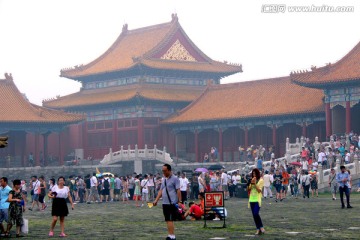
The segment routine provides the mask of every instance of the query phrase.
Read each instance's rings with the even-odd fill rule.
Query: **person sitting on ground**
[[[201,220],[201,216],[202,217],[204,213],[200,206],[194,203],[195,202],[190,202],[189,204],[189,208],[186,212],[184,216],[185,216],[185,218],[190,215],[191,216],[191,220]]]

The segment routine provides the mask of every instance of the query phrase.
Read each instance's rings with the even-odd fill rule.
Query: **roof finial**
[[[10,73],[11,74],[6,73],[4,74],[5,76],[5,80],[13,80],[12,74]]]
[[[171,16],[172,18],[172,22],[178,22],[178,18],[177,13],[173,13]]]
[[[128,30],[128,25],[129,24],[125,23],[122,28],[122,32],[127,32]]]

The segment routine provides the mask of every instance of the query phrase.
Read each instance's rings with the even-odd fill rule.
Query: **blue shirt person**
[[[257,167],[261,172],[263,168],[263,162],[261,158],[260,157],[257,161]]]
[[[8,222],[8,212],[9,204],[11,203],[7,202],[7,201],[9,194],[10,191],[12,190],[7,184],[8,181],[6,177],[2,177],[0,180],[0,186],[1,184],[0,191],[0,228],[1,232],[6,232],[2,223],[3,221]]]
[[[343,194],[345,193],[347,202],[347,208],[352,208],[352,206],[350,204],[350,195],[349,186],[350,188],[349,181],[350,176],[349,174],[346,170],[345,166],[341,166],[340,168],[341,172],[337,173],[336,178],[336,180],[339,184],[339,190],[342,207],[343,208],[345,208],[345,206],[343,198]]]
[[[348,186],[347,187],[349,188],[350,187],[349,182],[350,175],[349,174],[346,170],[345,172],[341,172],[337,173],[336,177],[336,181],[338,182],[340,187]]]

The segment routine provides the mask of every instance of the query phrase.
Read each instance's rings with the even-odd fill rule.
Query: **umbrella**
[[[217,164],[216,165],[212,165],[207,169],[210,170],[218,170],[225,169],[225,167],[221,165]]]
[[[199,168],[195,169],[195,172],[207,172],[209,171],[205,168]]]
[[[102,173],[98,173],[97,172],[96,177],[101,177],[106,175],[111,177],[115,177],[113,176],[115,175],[109,172],[104,172]]]
[[[303,165],[299,162],[291,162],[290,165],[298,166],[302,166]]]

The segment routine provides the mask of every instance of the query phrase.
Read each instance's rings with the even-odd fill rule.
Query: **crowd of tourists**
[[[240,146],[239,147],[239,157],[238,161],[243,162],[249,161],[251,162],[255,160],[260,158],[265,161],[269,161],[271,158],[275,158],[275,148],[274,146],[270,146],[267,148],[261,145],[252,145],[248,147]],[[218,149],[215,147],[211,147],[209,153],[205,153],[202,160],[204,162],[218,162],[219,160],[218,153]]]
[[[326,143],[316,142],[312,142],[307,138],[305,142],[300,153],[300,157],[299,161],[301,161],[303,165],[302,168],[305,170],[312,169],[317,170],[318,166],[322,165],[323,169],[334,168],[336,165],[337,160],[340,165],[348,164],[353,162],[354,156],[360,156],[360,138],[358,134],[352,132],[347,135],[338,136],[335,134],[330,137],[331,141]]]
[[[54,229],[58,219],[60,223],[60,237],[66,237],[65,230],[65,218],[69,213],[67,203],[74,209],[75,204],[105,204],[109,202],[117,202],[137,207],[142,207],[151,203],[156,206],[158,201],[162,198],[164,216],[168,227],[168,239],[175,239],[173,220],[196,220],[205,219],[214,221],[223,219],[227,214],[225,208],[205,208],[204,199],[204,192],[222,191],[226,200],[237,194],[239,184],[247,188],[249,199],[249,206],[252,211],[257,230],[256,234],[263,234],[265,231],[259,214],[262,196],[266,199],[273,198],[275,202],[280,202],[290,198],[318,198],[318,176],[317,172],[319,165],[331,169],[328,180],[333,200],[337,200],[337,194],[340,194],[342,208],[353,208],[350,204],[350,193],[353,188],[350,172],[344,165],[352,162],[355,155],[359,156],[359,135],[351,133],[348,138],[332,136],[333,141],[326,145],[321,143],[306,141],[301,152],[298,166],[276,161],[272,154],[272,149],[266,150],[261,146],[252,146],[247,155],[248,160],[252,159],[256,161],[256,168],[251,171],[248,163],[243,170],[228,172],[223,169],[216,171],[193,172],[191,176],[187,176],[185,172],[171,173],[171,165],[165,164],[162,170],[162,174],[158,173],[139,174],[135,173],[125,176],[120,176],[116,174],[94,174],[85,176],[54,177],[47,179],[33,175],[28,183],[25,179],[14,179],[10,185],[6,176],[0,179],[1,190],[0,221],[1,236],[9,236],[11,228],[16,225],[16,236],[21,237],[20,228],[23,224],[23,212],[27,210],[32,211],[45,211],[50,203],[52,219],[49,232],[49,237],[54,236]],[[270,168],[265,168],[263,162],[267,158],[271,159]],[[340,163],[341,167],[339,172],[336,172],[335,163]],[[216,153],[215,147],[212,151]]]

